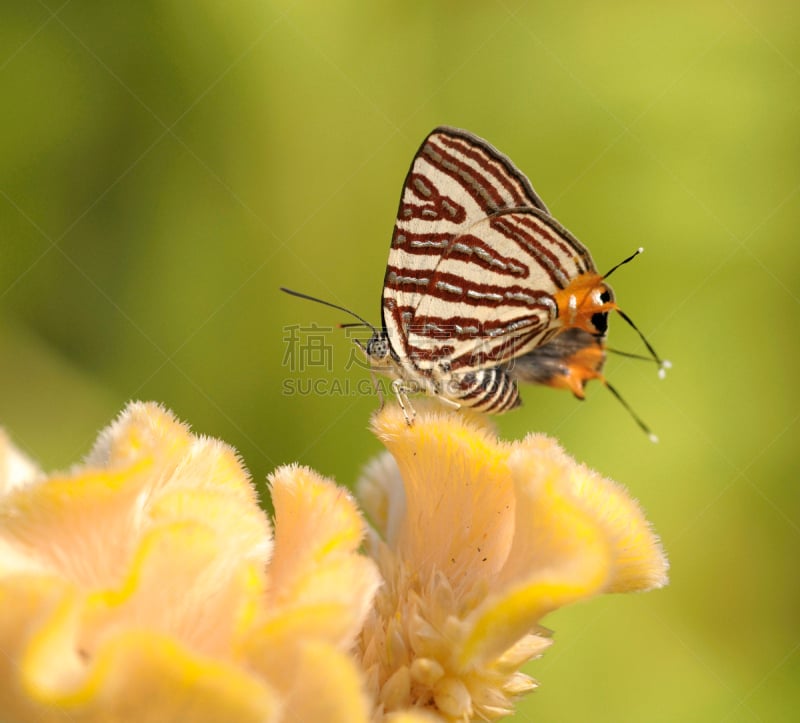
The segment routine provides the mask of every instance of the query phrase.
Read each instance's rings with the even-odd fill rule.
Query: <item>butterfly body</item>
[[[549,342],[514,360],[510,373],[515,380],[569,390],[579,399],[583,399],[585,395],[584,391],[586,383],[594,379],[605,381],[602,371],[606,358],[606,350],[604,337],[591,334],[579,328],[572,328],[564,331],[556,336]]]

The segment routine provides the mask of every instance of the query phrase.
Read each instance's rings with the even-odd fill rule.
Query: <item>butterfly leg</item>
[[[401,379],[395,379],[392,383],[392,390],[396,396],[406,421],[409,426],[413,425],[413,422],[416,416],[416,411],[411,404],[405,387]]]

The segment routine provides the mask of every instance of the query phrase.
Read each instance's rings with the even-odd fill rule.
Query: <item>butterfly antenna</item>
[[[662,379],[666,376],[666,372],[672,365],[669,360],[665,360],[660,357],[644,335],[635,324],[629,316],[620,309],[616,309],[617,313],[635,330],[651,355],[652,359],[658,364],[659,368],[658,376]]]
[[[666,371],[672,366],[670,361],[662,359],[657,353],[643,334],[628,315],[624,313],[620,308],[615,309],[620,315],[637,333],[647,349],[650,353],[651,359],[657,363],[659,368],[658,375],[662,380],[666,375]],[[635,252],[611,268],[602,278],[606,279],[620,267],[630,262],[644,251],[643,247],[639,247]],[[635,355],[624,352],[619,352],[615,351],[614,353],[635,358],[642,358]]]
[[[624,265],[630,262],[640,254],[643,253],[644,249],[643,247],[639,247],[635,252],[620,262],[610,269],[607,273],[602,276],[603,280],[607,278],[619,268]]]
[[[375,327],[354,312],[344,307],[312,296],[283,287],[279,287],[281,291],[293,296],[321,304],[344,312],[359,320],[360,324],[369,328],[375,333],[376,331]]]
[[[651,362],[655,361],[652,356],[647,356],[640,354],[634,353],[613,348],[606,346],[605,349],[606,352],[627,358],[644,361]]]
[[[650,429],[617,390],[617,389],[604,379],[605,385],[608,389],[617,399],[629,413],[636,423],[648,437],[651,442],[658,443],[659,439]]]

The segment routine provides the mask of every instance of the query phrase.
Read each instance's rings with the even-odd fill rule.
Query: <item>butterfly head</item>
[[[632,254],[614,266],[606,274],[601,275],[594,271],[585,272],[576,277],[564,288],[554,294],[559,325],[565,329],[580,329],[600,339],[604,339],[607,333],[609,311],[616,311],[637,333],[648,350],[651,359],[659,365],[659,377],[663,378],[667,370],[671,365],[669,361],[661,358],[633,321],[616,303],[612,289],[605,281],[612,273],[638,256],[644,250],[640,247]]]
[[[364,351],[370,363],[373,368],[379,368],[391,365],[393,361],[388,337],[385,331],[376,329],[364,348]]]

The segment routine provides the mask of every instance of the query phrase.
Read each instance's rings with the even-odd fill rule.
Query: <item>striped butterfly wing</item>
[[[552,218],[524,175],[506,157],[484,141],[464,131],[439,127],[426,138],[416,155],[404,185],[388,263],[383,296],[384,324],[392,347],[408,370],[429,375],[440,365],[453,372],[496,366],[536,347],[557,330],[552,324],[557,312],[552,293],[567,286],[572,278],[595,268],[588,250]]]

